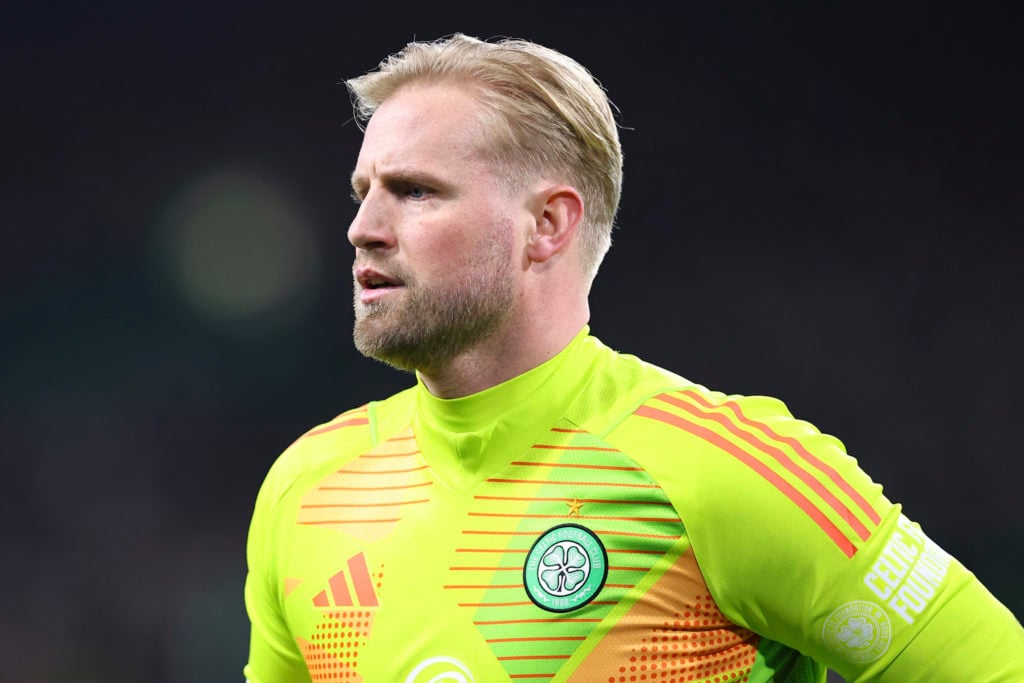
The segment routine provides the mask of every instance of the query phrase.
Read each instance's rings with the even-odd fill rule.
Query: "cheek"
[[[508,215],[496,212],[493,206],[482,203],[465,206],[458,211],[449,211],[418,224],[415,230],[406,234],[403,249],[409,264],[424,271],[443,273],[484,263],[492,264],[509,259],[518,242],[525,242],[525,229],[520,230]]]

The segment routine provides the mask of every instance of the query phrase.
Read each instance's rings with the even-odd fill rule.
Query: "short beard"
[[[356,319],[353,337],[356,348],[364,355],[383,362],[398,369],[432,374],[446,367],[456,358],[486,340],[509,316],[515,297],[514,266],[510,259],[511,241],[494,240],[487,252],[465,266],[453,268],[458,278],[440,287],[429,289],[420,288],[407,276],[392,270],[392,274],[402,278],[405,288],[401,303],[378,302],[366,306],[355,300]]]

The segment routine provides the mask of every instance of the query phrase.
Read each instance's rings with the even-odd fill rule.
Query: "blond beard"
[[[402,298],[397,302],[384,301],[362,304],[357,291],[354,304],[356,317],[353,336],[356,348],[365,355],[402,370],[436,371],[448,365],[452,360],[484,341],[508,318],[515,296],[515,273],[511,256],[512,242],[509,230],[495,230],[495,235],[507,238],[490,240],[485,252],[452,270],[461,276],[434,288],[421,288],[411,276],[391,268],[389,273],[403,282]]]

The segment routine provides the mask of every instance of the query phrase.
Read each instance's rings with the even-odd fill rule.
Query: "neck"
[[[511,320],[498,331],[440,368],[419,371],[419,377],[433,396],[447,399],[464,397],[500,384],[532,369],[551,359],[566,347],[589,320],[589,309],[585,300],[579,310],[550,312],[546,315],[535,315],[523,320]]]

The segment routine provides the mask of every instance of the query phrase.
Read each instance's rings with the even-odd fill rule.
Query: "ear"
[[[527,256],[531,262],[544,263],[557,254],[567,250],[584,217],[584,202],[579,192],[571,185],[556,185],[542,187],[535,196],[534,209],[535,222],[527,240]]]

